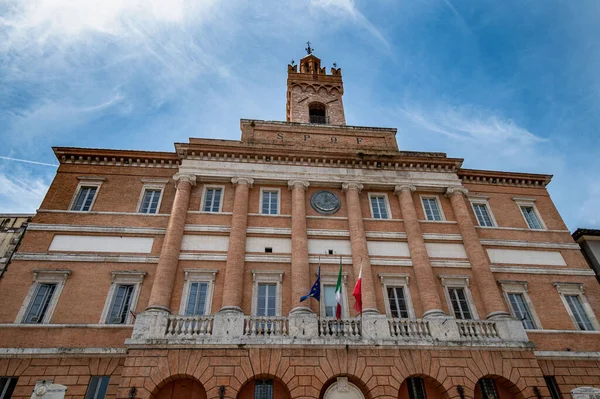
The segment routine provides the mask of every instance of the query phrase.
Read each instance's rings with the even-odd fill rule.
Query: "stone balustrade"
[[[389,318],[384,315],[367,315],[357,318],[346,318],[338,319],[326,317],[319,318],[313,314],[281,316],[247,316],[234,312],[218,312],[211,316],[175,316],[162,311],[151,310],[138,315],[131,338],[126,341],[128,346],[162,345],[169,346],[174,345],[255,344],[259,345],[266,344],[337,345],[347,343],[359,345],[422,345],[520,347],[533,347],[520,321],[511,318],[492,320],[458,320],[450,318],[404,319]]]
[[[358,318],[346,318],[338,319],[330,317],[323,317],[318,320],[319,332],[319,337],[340,338],[344,337],[357,338],[362,337],[362,329],[361,320]]]
[[[431,332],[429,326],[429,320],[421,319],[406,319],[390,318],[388,319],[390,334],[391,337],[403,338],[432,339]]]
[[[244,336],[260,336],[264,337],[281,336],[288,336],[288,321],[287,317],[275,316],[244,316]]]

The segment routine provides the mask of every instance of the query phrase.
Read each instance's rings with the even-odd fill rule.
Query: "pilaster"
[[[308,244],[306,218],[306,203],[305,192],[310,184],[308,181],[296,180],[289,180],[288,185],[289,189],[292,190],[292,233],[291,237],[292,245],[292,262],[291,266],[292,284],[292,312],[313,312],[310,308],[304,305],[300,302],[300,298],[309,293],[310,287],[310,274],[308,250]]]

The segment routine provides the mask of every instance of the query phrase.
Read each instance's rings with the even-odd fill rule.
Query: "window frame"
[[[111,271],[111,285],[107,294],[103,310],[100,319],[99,324],[131,325],[133,324],[134,319],[132,312],[134,313],[138,303],[142,283],[147,273],[143,271]],[[107,318],[112,306],[116,290],[119,285],[133,285],[134,287],[130,302],[129,309],[125,322],[126,323],[108,323]]]
[[[203,186],[201,205],[200,203],[200,212],[213,214],[222,213],[225,191],[225,185],[219,185],[207,184]],[[221,196],[218,211],[206,211],[204,210],[206,201],[206,197],[208,189],[221,189]]]
[[[76,188],[69,205],[68,210],[72,212],[90,212],[92,211],[99,194],[99,192],[103,183],[106,179],[102,177],[86,176],[79,176],[78,178],[79,182]],[[78,197],[81,189],[85,187],[96,187],[96,192],[93,198],[88,210],[77,210],[73,209]]]
[[[454,319],[459,320],[480,320],[479,316],[470,288],[470,282],[471,276],[449,275],[438,275],[444,287],[444,292],[446,299],[449,312]],[[470,319],[456,319],[454,310],[448,288],[464,288],[465,296],[472,318]]]
[[[167,183],[168,183],[168,179],[142,179],[143,184],[139,199],[137,205],[137,213],[144,215],[155,215],[160,214],[160,209],[164,195],[164,191]],[[140,211],[143,204],[144,197],[147,190],[156,190],[160,191],[158,204],[155,213],[144,212]]]
[[[447,220],[444,213],[439,196],[440,195],[432,194],[419,194],[420,201],[423,212],[424,217],[424,221],[429,222],[444,222]],[[438,208],[440,214],[441,220],[432,220],[428,219],[427,214],[424,203],[423,199],[434,199]]]
[[[536,199],[534,198],[530,198],[512,197],[518,207],[521,215],[528,230],[539,231],[547,230],[547,227],[535,203]],[[521,207],[532,207],[535,215],[541,227],[540,229],[530,227],[529,223]]]
[[[392,219],[392,214],[387,193],[383,192],[369,192],[368,195],[369,202],[369,206],[371,213],[371,217],[372,219],[381,220],[388,220]],[[383,218],[376,218],[375,215],[373,207],[372,200],[373,197],[383,197],[384,199],[384,203],[387,215],[387,217]]]
[[[493,228],[498,227],[498,225],[488,200],[487,197],[471,197],[470,195],[469,199],[471,206],[473,212],[478,225],[478,227],[487,228]],[[491,222],[493,226],[483,226],[480,221],[478,217],[476,212],[475,205],[483,205],[486,209]]]
[[[256,397],[257,393],[256,391],[259,386],[266,386],[270,385],[271,386],[271,390],[270,395],[266,395],[265,391],[261,393],[260,398],[262,399],[266,396],[270,397],[265,399],[273,399],[274,397],[275,382],[274,379],[266,378],[261,378],[259,379],[255,379],[254,382],[255,382],[254,387],[253,397]],[[270,384],[265,384],[265,382],[270,382]],[[261,385],[256,383],[261,382]]]
[[[279,216],[281,213],[281,188],[261,187],[260,190],[260,197],[258,213],[259,214],[263,216]],[[265,191],[270,192],[277,192],[277,211],[275,214],[271,214],[263,213],[263,201],[264,193]]]
[[[0,398],[7,399],[11,398],[14,393],[14,391],[18,382],[19,377],[17,376],[0,376],[0,380],[6,380],[6,382],[2,391],[0,391]],[[12,390],[8,391],[11,387],[11,383],[15,385],[12,385]],[[8,392],[9,396],[5,396]]]
[[[409,399],[423,399],[427,399],[427,396],[425,382],[423,378],[421,377],[415,376],[417,377],[410,377],[406,378],[407,389],[409,394]],[[423,397],[421,398],[417,395],[417,396],[414,395],[413,388],[414,387],[410,386],[414,384],[418,384],[420,386],[414,386],[415,390],[418,389],[422,390]]]
[[[275,317],[278,317],[282,315],[282,278],[285,271],[275,270],[252,270],[251,272],[253,277],[252,294],[252,302],[251,315],[256,316],[258,305],[258,286],[260,283],[271,284],[276,283],[276,308]]]
[[[205,304],[205,315],[212,315],[212,303],[214,292],[214,286],[218,269],[185,268],[184,271],[184,285],[180,304],[179,315],[184,316],[186,312],[188,300],[189,302],[190,287],[192,283],[208,283]]]
[[[416,318],[409,286],[409,274],[403,273],[379,273],[379,275],[383,291],[383,295],[385,304],[386,314],[389,317],[393,317],[391,314],[391,310],[389,300],[388,288],[399,287],[403,289],[405,298],[408,315],[409,320]]]
[[[321,295],[322,299],[319,303],[319,312],[320,317],[326,317],[325,291],[325,286],[336,286],[339,272],[326,272],[321,269],[320,283]],[[342,318],[350,318],[350,312],[348,304],[347,285],[347,281],[348,273],[343,271],[342,272],[342,289],[341,293],[342,297]],[[317,275],[315,272],[315,278]]]
[[[88,399],[88,392],[90,388],[90,386],[94,378],[98,379],[98,381],[96,385],[96,389],[97,391],[99,387],[101,387],[104,380],[105,378],[106,380],[106,388],[104,396],[101,397],[103,398],[98,398],[96,397],[96,393],[93,394],[90,399],[104,399],[106,397],[106,393],[108,390],[110,382],[110,376],[104,375],[100,376],[90,376],[90,379],[88,383],[84,397],[86,399]]]
[[[553,282],[553,284],[557,290],[566,309],[572,321],[574,326],[577,331],[600,331],[600,326],[593,310],[589,304],[585,295],[584,294],[584,283],[568,282]],[[584,311],[592,326],[593,330],[582,330],[579,326],[577,321],[565,297],[567,295],[572,295],[578,297]]]
[[[535,326],[534,329],[530,329],[523,326],[526,330],[543,330],[543,327],[531,300],[528,294],[528,281],[504,280],[499,280],[498,283],[502,287],[504,298],[512,316],[518,319],[510,301],[509,294],[520,294],[522,295],[530,315]]]
[[[36,324],[50,324],[51,319],[56,308],[59,299],[68,278],[71,273],[71,270],[65,269],[33,269],[33,281],[15,320],[15,324],[31,324],[24,322],[30,305],[40,284],[56,284],[56,287],[51,298],[41,323]]]

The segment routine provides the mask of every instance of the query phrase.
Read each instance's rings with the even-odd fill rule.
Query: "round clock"
[[[329,191],[323,190],[314,193],[310,199],[311,206],[319,213],[328,215],[336,213],[340,208],[341,204],[340,200],[337,195]]]

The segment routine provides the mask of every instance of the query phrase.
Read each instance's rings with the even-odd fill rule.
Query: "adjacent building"
[[[288,66],[286,122],[241,119],[241,140],[191,138],[168,152],[56,147],[54,151],[61,166],[0,285],[0,397],[28,398],[51,382],[67,397],[80,398],[450,398],[505,399],[590,397],[600,385],[600,287],[547,192],[550,175],[464,169],[463,160],[440,153],[406,151],[397,147],[396,129],[346,125],[341,68],[326,69],[313,53]],[[356,313],[352,291],[362,269],[362,314]],[[308,293],[319,275],[320,301],[299,299]],[[334,317],[338,300],[342,306],[342,318]]]
[[[598,279],[600,281],[600,229],[590,229],[578,228],[572,235],[573,239],[579,244],[585,258],[588,262],[590,266],[595,272]]]
[[[29,222],[34,215],[32,214],[0,214],[0,279],[3,274],[12,256],[19,244]]]

